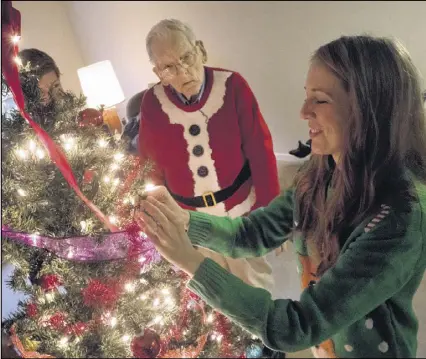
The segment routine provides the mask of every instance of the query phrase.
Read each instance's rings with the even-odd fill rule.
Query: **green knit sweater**
[[[272,300],[270,293],[263,289],[251,287],[225,270],[210,259],[205,259],[187,286],[212,306],[261,339],[271,349],[287,352],[299,351],[311,347],[319,354],[328,357],[416,357],[418,324],[412,305],[413,296],[419,286],[426,268],[426,189],[424,185],[416,185],[418,201],[413,202],[409,213],[400,213],[384,204],[376,215],[366,219],[349,235],[341,249],[337,263],[319,279],[307,281],[313,267],[309,250],[300,235],[295,235],[293,239],[304,289],[298,301],[287,299]],[[261,256],[282,245],[291,235],[296,218],[293,203],[293,192],[290,190],[276,198],[267,207],[257,209],[247,216],[234,219],[227,217],[216,217],[198,212],[190,212],[189,237],[194,245],[206,247],[234,258]]]

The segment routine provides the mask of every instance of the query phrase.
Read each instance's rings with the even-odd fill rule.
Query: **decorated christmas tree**
[[[51,91],[49,104],[42,104],[38,83],[37,71],[30,65],[19,68],[20,85],[25,95],[25,112],[15,108],[2,114],[2,261],[11,263],[15,268],[8,284],[12,289],[26,294],[26,299],[18,303],[18,308],[2,324],[3,331],[9,335],[14,348],[20,357],[103,358],[128,357],[147,358],[166,357],[260,357],[262,353],[260,342],[213,310],[186,289],[187,278],[183,273],[162,260],[149,240],[132,221],[133,211],[148,184],[144,183],[145,174],[149,172],[149,168],[140,168],[138,160],[125,152],[127,145],[102,125],[102,113],[94,109],[85,109],[85,99],[68,92],[61,92],[59,96]],[[27,113],[58,147],[52,150],[22,115]],[[2,95],[7,96],[9,89],[2,77]]]

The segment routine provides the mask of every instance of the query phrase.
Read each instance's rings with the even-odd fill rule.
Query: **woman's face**
[[[308,121],[309,129],[309,135],[312,141],[311,148],[313,154],[322,155],[332,155],[337,164],[342,150],[343,136],[343,126],[345,122],[349,120],[350,110],[349,97],[340,80],[325,66],[317,62],[313,62],[311,65],[307,75],[305,87],[306,93],[306,98],[300,112],[301,118]]]
[[[54,71],[51,71],[42,76],[39,81],[38,85],[41,92],[41,100],[44,105],[47,105],[50,101],[50,93],[54,97],[58,96],[63,91],[62,86],[58,77]]]

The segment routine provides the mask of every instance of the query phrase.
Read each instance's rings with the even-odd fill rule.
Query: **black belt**
[[[233,195],[241,186],[244,183],[250,178],[251,174],[250,166],[248,160],[246,162],[238,175],[232,185],[224,189],[218,191],[214,193],[212,192],[208,192],[200,196],[190,198],[181,196],[173,193],[169,190],[172,197],[177,201],[190,207],[198,208],[203,207],[211,207],[215,205],[224,201]]]

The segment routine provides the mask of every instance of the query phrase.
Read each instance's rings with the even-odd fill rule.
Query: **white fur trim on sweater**
[[[211,118],[223,105],[226,92],[226,82],[232,73],[223,71],[213,71],[213,85],[209,96],[205,104],[199,111],[189,112],[183,111],[170,101],[166,94],[161,84],[154,86],[154,93],[161,105],[163,110],[168,117],[171,124],[175,124],[183,126],[183,135],[187,144],[187,149],[189,156],[189,161],[188,165],[191,171],[194,182],[194,195],[199,196],[208,192],[215,192],[220,190],[220,187],[214,162],[212,158],[212,150],[209,144],[209,136],[207,126],[208,122]],[[216,206],[208,208],[215,212],[212,214],[222,215],[226,215],[224,203],[221,203]],[[192,154],[192,150],[197,145],[201,145],[204,150],[203,156],[198,157]],[[192,136],[189,131],[190,126],[194,124],[200,126],[200,134],[196,136]],[[209,174],[205,177],[200,177],[197,173],[199,166],[206,166]]]

